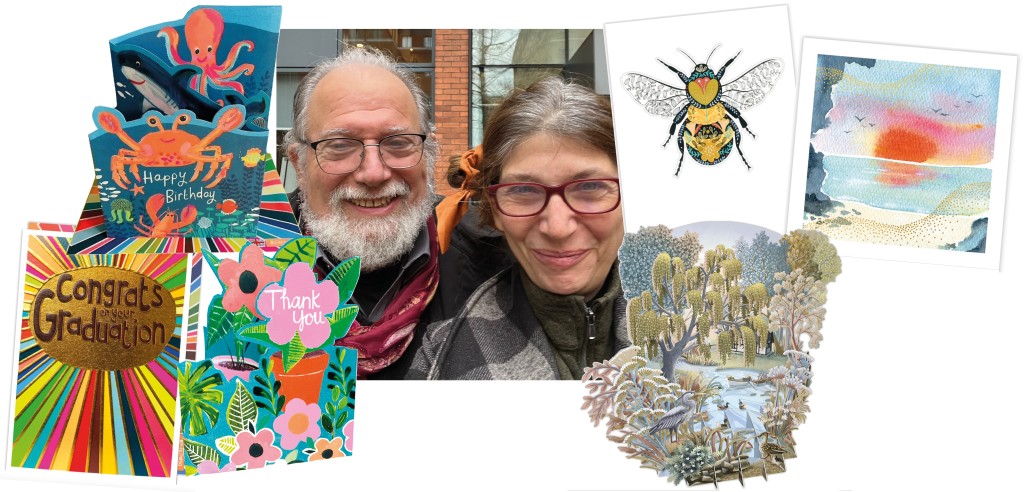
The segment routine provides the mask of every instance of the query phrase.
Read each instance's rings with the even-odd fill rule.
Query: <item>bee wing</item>
[[[746,109],[761,103],[772,89],[783,71],[784,65],[783,61],[777,58],[773,58],[764,61],[755,66],[738,78],[722,86],[722,99],[739,110]]]
[[[671,118],[675,116],[689,101],[686,90],[674,87],[642,74],[636,73],[627,73],[622,76],[621,81],[624,87],[634,99],[638,103],[642,105],[647,112],[654,115]]]

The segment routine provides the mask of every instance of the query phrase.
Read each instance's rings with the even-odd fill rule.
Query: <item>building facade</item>
[[[446,178],[448,165],[464,152],[479,144],[489,114],[511,90],[527,86],[542,76],[558,75],[594,88],[598,93],[609,94],[601,30],[557,29],[310,29],[295,30],[283,29],[280,36],[275,93],[277,122],[277,142],[281,142],[285,132],[291,128],[292,103],[295,90],[302,77],[320,60],[336,56],[348,46],[373,46],[392,55],[402,66],[414,72],[420,85],[429,98],[431,115],[441,152],[434,174],[437,194],[446,195],[452,192]],[[279,149],[276,156],[286,188],[290,192],[297,185],[285,152]]]

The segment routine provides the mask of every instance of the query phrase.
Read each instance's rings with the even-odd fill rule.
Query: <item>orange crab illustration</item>
[[[97,122],[104,131],[114,134],[129,147],[118,151],[111,159],[111,171],[114,182],[123,189],[129,189],[130,180],[124,168],[129,168],[136,181],[142,181],[137,167],[175,167],[197,164],[189,182],[195,181],[205,166],[209,164],[209,169],[202,181],[214,180],[204,186],[209,189],[215,187],[228,173],[234,153],[222,153],[221,147],[210,144],[224,133],[240,128],[244,120],[244,114],[238,108],[230,107],[220,114],[216,122],[216,126],[209,134],[202,138],[177,128],[190,122],[193,117],[187,113],[179,113],[174,116],[174,122],[171,129],[165,129],[159,117],[153,115],[147,116],[147,124],[157,130],[143,136],[138,142],[124,131],[121,118],[109,111],[102,111],[97,116]]]
[[[160,210],[165,206],[165,198],[161,195],[153,195],[146,201],[146,209],[151,225],[145,224],[146,217],[140,217],[138,224],[135,224],[135,228],[144,235],[150,237],[156,237],[179,236],[185,233],[182,229],[194,222],[198,214],[195,205],[188,205],[181,209],[180,214],[170,210],[160,215]]]

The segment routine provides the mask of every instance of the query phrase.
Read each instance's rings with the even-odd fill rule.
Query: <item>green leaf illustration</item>
[[[244,327],[237,335],[239,339],[276,349],[282,349],[282,347],[271,340],[267,331],[267,322],[261,322]]]
[[[285,373],[291,371],[308,351],[297,333],[296,334],[286,347],[282,350],[283,368]]]
[[[229,313],[221,306],[221,295],[218,295],[214,300],[209,309],[208,324],[205,331],[206,343],[208,347],[212,346],[221,340],[233,331],[233,327],[232,322],[234,318],[233,313]]]
[[[203,461],[211,461],[220,466],[220,454],[213,447],[191,440],[183,439],[183,446],[186,454],[193,464],[198,466]]]
[[[203,249],[202,251],[203,257],[211,267],[215,275],[217,275],[219,281],[219,276],[218,274],[220,265],[222,260],[213,255],[209,250]]]
[[[323,349],[334,344],[334,340],[339,339],[345,336],[349,330],[358,313],[358,306],[353,305],[349,305],[335,311],[326,317],[331,327],[331,334],[324,343],[314,349]]]
[[[360,257],[354,257],[346,260],[335,267],[326,277],[337,285],[339,290],[339,298],[340,302],[347,302],[351,297],[360,274]]]
[[[316,243],[315,239],[308,237],[300,237],[290,241],[280,248],[271,260],[277,268],[284,270],[292,264],[301,262],[306,263],[312,268],[314,264],[316,256]]]
[[[216,426],[220,415],[219,407],[223,400],[223,393],[218,387],[224,382],[221,374],[213,369],[211,360],[206,360],[200,363],[184,362],[184,371],[180,366],[178,372],[179,396],[183,420],[188,422],[188,432],[192,435],[202,435],[208,433],[207,419],[210,427]]]
[[[341,430],[348,419],[348,411],[346,410],[341,413],[335,421],[335,427]]]
[[[226,436],[220,438],[215,441],[216,447],[219,451],[229,456],[237,450],[239,446],[238,445],[235,436]]]
[[[236,389],[229,401],[227,409],[227,422],[231,430],[236,434],[247,429],[250,422],[255,422],[258,417],[258,411],[253,397],[240,381],[236,380]]]
[[[242,306],[238,311],[234,313],[234,318],[232,321],[235,327],[242,327],[251,323],[255,320],[255,314],[250,311],[247,306]]]

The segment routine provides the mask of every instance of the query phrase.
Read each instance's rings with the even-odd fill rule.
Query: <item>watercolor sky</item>
[[[833,106],[826,116],[831,123],[812,137],[815,149],[827,155],[843,155],[946,166],[973,166],[989,164],[993,155],[999,86],[999,70],[994,70],[877,60],[871,69],[855,63],[847,63],[844,70],[822,69],[817,76],[838,78],[832,89]]]

